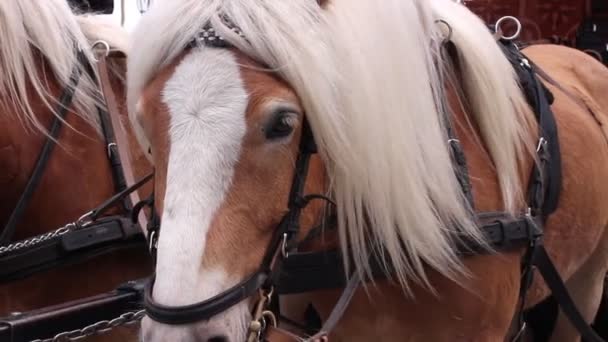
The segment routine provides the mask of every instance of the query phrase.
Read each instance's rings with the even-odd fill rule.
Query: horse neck
[[[457,138],[460,142],[466,156],[470,180],[472,185],[476,211],[499,211],[502,207],[502,202],[498,178],[491,158],[483,144],[479,130],[472,117],[468,112],[467,105],[463,99],[465,95],[460,92],[460,81],[457,77],[450,82],[446,82],[445,89],[446,102],[449,108],[450,120]],[[403,290],[394,283],[383,280],[377,280],[374,287],[369,287],[370,292],[360,291],[355,296],[342,320],[343,324],[338,327],[337,332],[346,336],[357,326],[362,318],[379,317],[371,319],[370,324],[377,324],[381,326],[388,321],[402,321],[412,315],[416,307],[415,302],[404,296]],[[310,302],[323,318],[327,318],[341,293],[340,290],[335,290],[289,296],[283,300],[281,309],[290,317],[298,319],[307,309]],[[328,230],[324,236],[303,246],[306,251],[312,250],[317,251],[338,247],[338,240],[335,231]],[[451,282],[434,272],[430,271],[432,283],[439,286],[451,286]],[[413,292],[417,298],[424,297],[430,297],[426,289],[413,283]],[[397,336],[407,336],[411,332],[404,326],[402,331],[393,331]],[[316,171],[321,160],[316,157],[311,160],[311,168]],[[311,182],[318,181],[318,175],[310,175]],[[319,213],[318,207],[317,210],[306,210],[307,214]],[[305,217],[308,225],[313,219]],[[369,332],[377,331],[370,327]],[[368,340],[362,336],[361,340]],[[374,333],[367,337],[372,338]]]
[[[29,203],[23,219],[18,225],[15,239],[21,239],[55,229],[78,218],[113,195],[115,191],[111,168],[107,155],[107,148],[103,137],[99,135],[98,131],[78,115],[70,112],[67,115],[58,140],[59,145],[55,147],[40,183]],[[0,176],[0,185],[3,190],[0,194],[0,225],[4,225],[14,207],[26,184],[46,138],[42,133],[25,127],[19,118],[18,108],[0,108],[0,117],[0,162],[5,176]],[[131,132],[127,128],[127,133],[131,142],[131,155],[127,156],[133,161],[136,177],[145,173],[149,167],[142,153],[136,149],[137,145]],[[31,103],[39,121],[49,128],[54,116],[32,92]],[[126,113],[124,105],[124,91],[121,81],[116,77],[112,77],[113,88],[120,103],[121,120],[126,123]],[[47,75],[49,93],[57,99],[62,91],[51,75]]]

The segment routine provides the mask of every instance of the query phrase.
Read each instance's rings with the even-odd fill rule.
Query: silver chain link
[[[33,342],[65,342],[78,341],[94,335],[102,334],[110,331],[117,327],[133,325],[139,322],[145,315],[145,310],[127,312],[114,319],[100,321],[80,329],[60,333],[49,339],[41,339],[30,341]]]
[[[20,241],[9,245],[0,247],[0,257],[10,252],[17,251],[17,250],[24,249],[41,244],[44,242],[48,241],[63,235],[73,230],[78,226],[74,223],[70,223],[56,230],[40,235],[34,237],[29,239]]]

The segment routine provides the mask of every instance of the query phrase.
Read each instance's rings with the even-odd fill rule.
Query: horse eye
[[[297,113],[281,111],[274,115],[273,117],[263,129],[264,132],[267,139],[272,140],[277,139],[284,138],[288,136],[292,133],[297,122]]]

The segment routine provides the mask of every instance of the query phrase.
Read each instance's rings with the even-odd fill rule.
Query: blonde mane
[[[82,49],[86,58],[91,65],[95,64],[90,45],[97,40],[105,40],[114,48],[126,51],[126,32],[98,16],[77,16],[73,13],[65,0],[9,0],[0,2],[0,106],[13,106],[18,108],[18,117],[26,127],[33,128],[46,134],[47,129],[39,120],[30,102],[34,98],[42,99],[46,107],[56,113],[58,104],[57,94],[49,94],[48,79],[43,72],[50,72],[62,89],[70,84],[70,79],[76,65],[80,68],[81,75],[72,104],[74,112],[99,130],[98,114],[95,105],[104,106],[98,88],[78,60],[77,49]],[[41,66],[43,56],[45,64]]]
[[[369,272],[368,256],[371,248],[384,250],[396,271],[395,276],[406,289],[411,279],[428,285],[425,264],[454,279],[464,271],[454,248],[453,238],[456,227],[469,238],[482,240],[479,229],[473,222],[452,166],[441,110],[445,104],[439,93],[444,81],[436,65],[442,65],[439,50],[444,34],[436,19],[445,19],[453,28],[453,39],[460,51],[465,68],[465,88],[474,111],[473,117],[480,129],[499,176],[505,209],[514,212],[521,195],[518,163],[526,154],[521,106],[524,102],[510,66],[483,23],[464,7],[449,0],[331,0],[326,9],[321,9],[314,0],[264,1],[227,0],[176,0],[159,2],[142,19],[132,36],[128,83],[128,102],[131,115],[146,83],[164,66],[172,61],[207,22],[242,52],[268,65],[289,82],[302,101],[331,179],[331,193],[337,203],[342,250],[353,255],[355,269],[360,272]],[[221,12],[242,30],[247,41],[233,33],[219,17]]]

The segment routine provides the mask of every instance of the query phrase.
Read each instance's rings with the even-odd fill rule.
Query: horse
[[[156,257],[155,273],[145,292],[148,315],[142,322],[141,341],[305,341],[297,336],[260,335],[262,326],[300,327],[332,325],[322,336],[303,330],[313,341],[501,341],[522,337],[520,314],[552,294],[538,274],[521,271],[530,245],[503,250],[488,245],[477,214],[495,212],[508,217],[533,218],[526,194],[534,170],[547,162],[537,155],[547,144],[515,71],[533,63],[555,82],[542,81],[557,125],[558,140],[546,137],[560,146],[561,179],[556,207],[545,220],[543,243],[584,320],[589,324],[598,310],[608,266],[608,183],[608,135],[604,123],[608,118],[608,69],[584,53],[564,46],[534,45],[520,51],[526,55],[513,66],[485,23],[465,7],[450,0],[327,0],[255,1],[179,0],[156,3],[132,32],[127,82],[127,102],[131,123],[143,150],[150,151],[155,170],[154,206],[160,226],[152,231],[150,242]],[[346,279],[336,287],[319,290],[305,290],[309,282],[331,281],[339,274],[310,272],[289,284],[299,293],[286,296],[275,280],[297,255],[339,249]],[[551,341],[580,341],[579,335],[560,310]],[[461,254],[459,248],[461,240],[477,242],[484,252]],[[469,175],[462,177],[462,162],[453,162],[454,146],[461,146]],[[333,261],[326,252],[315,263],[300,264],[305,271]],[[460,180],[469,181],[469,192]]]
[[[27,239],[56,229],[74,221],[113,195],[115,187],[106,144],[102,136],[97,108],[106,108],[100,89],[86,69],[87,65],[96,66],[96,54],[92,47],[95,41],[103,40],[108,43],[116,57],[108,57],[112,89],[117,96],[121,122],[128,121],[125,108],[125,88],[126,62],[119,54],[127,51],[127,33],[104,18],[96,15],[74,14],[65,0],[36,1],[32,0],[11,0],[0,3],[0,170],[0,221],[3,228],[27,183],[41,149],[48,137],[51,123],[58,114],[61,91],[70,85],[71,76],[75,69],[80,70],[81,76],[59,135],[55,138],[56,147],[51,153],[39,184],[28,203],[22,219],[17,224],[13,241]],[[0,285],[0,316],[19,311],[25,311],[74,300],[108,291],[122,283],[149,273],[150,267],[146,251],[137,249],[122,251],[59,268],[20,280]],[[138,178],[152,170],[144,154],[138,147],[128,125],[124,125],[132,142],[129,153]],[[134,331],[123,331],[100,340],[122,341],[133,338]],[[119,207],[113,207],[112,212],[119,213]],[[78,49],[84,58],[79,60]]]

